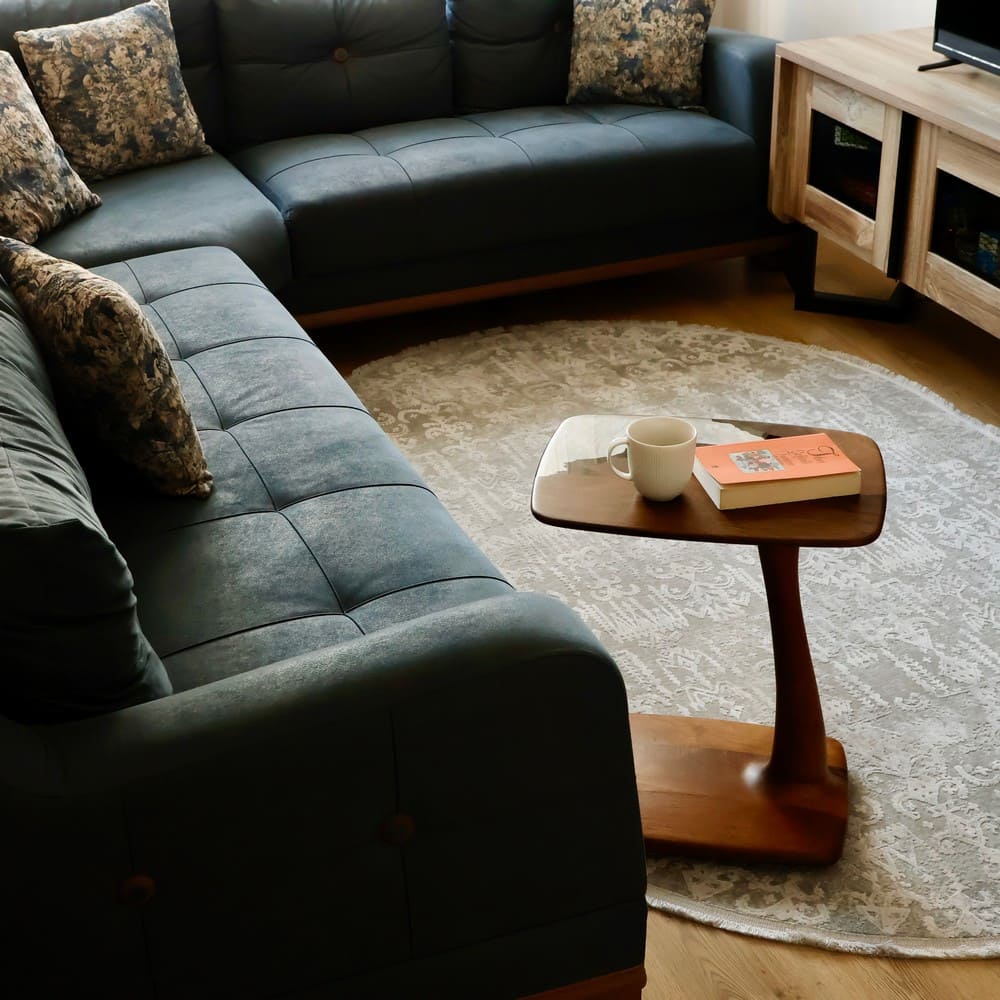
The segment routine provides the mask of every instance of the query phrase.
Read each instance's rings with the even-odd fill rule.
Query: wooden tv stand
[[[800,222],[851,251],[874,267],[1000,337],[1000,267],[990,276],[996,238],[1000,238],[1000,77],[965,65],[919,73],[917,67],[936,60],[930,28],[779,44],[777,51],[770,180],[770,209],[780,220]]]

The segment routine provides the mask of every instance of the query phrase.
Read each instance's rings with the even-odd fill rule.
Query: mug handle
[[[631,481],[633,478],[631,472],[624,472],[618,469],[612,462],[612,452],[617,448],[625,445],[627,457],[627,442],[628,440],[626,436],[621,436],[614,439],[610,444],[607,451],[607,456],[610,468],[618,477]]]

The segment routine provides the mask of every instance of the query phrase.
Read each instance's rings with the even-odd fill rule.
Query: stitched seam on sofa
[[[381,158],[391,158],[395,154],[404,150],[418,147],[424,145],[441,142],[465,139],[498,138],[487,130],[483,129],[482,135],[467,135],[443,136],[410,142],[380,154]]]
[[[263,340],[273,341],[278,340],[286,340],[306,344],[312,344],[311,338],[305,337],[297,337],[286,335],[280,335],[268,333],[263,333],[256,336],[244,336],[235,340],[216,343],[209,347],[201,348],[180,356],[179,360],[189,360],[212,351],[225,348],[244,343],[252,343]],[[172,330],[170,336],[174,336]]]
[[[412,177],[408,172],[403,164],[396,160],[394,156],[388,153],[384,158],[389,159],[398,164],[399,168],[402,170],[408,181],[411,197],[415,202],[417,200],[416,187]]]
[[[173,365],[174,360],[186,362],[188,358],[182,352],[180,344],[172,329],[154,303],[146,301],[145,305],[159,320],[170,337],[177,350],[178,355],[177,359],[169,359]],[[207,396],[207,390],[202,383],[202,386]],[[193,372],[192,366],[188,365],[189,369]],[[219,416],[217,409],[215,414]],[[166,351],[166,344],[164,348]],[[196,378],[197,373],[195,372]]]
[[[493,136],[500,138],[509,133],[498,133],[477,118],[478,115],[493,114],[492,110],[491,111],[471,112],[457,117],[485,129]],[[591,123],[598,123],[598,120],[578,106],[551,106],[562,110],[588,118]],[[568,121],[564,120],[559,122],[541,122],[534,125],[529,125],[510,130],[510,132],[523,131],[533,128],[554,125],[578,124],[581,122]]]
[[[223,286],[242,286],[254,288],[263,291],[268,291],[263,285],[257,282],[231,280],[223,281],[209,282],[188,286],[167,292],[149,301],[149,305],[161,301],[173,296],[205,288],[213,288]]]
[[[241,517],[259,514],[268,514],[279,513],[273,506],[248,507],[228,513],[199,517],[176,524],[158,531],[158,536],[165,536],[175,532],[184,530],[199,526],[212,524]],[[142,525],[141,529],[137,528],[116,531],[117,537],[130,540],[145,538],[149,533],[146,527]],[[222,431],[218,433],[228,433]]]
[[[510,138],[506,135],[501,136],[495,136],[498,140],[509,143],[521,152],[531,167],[532,167],[537,171],[537,166],[528,152],[515,140]]]
[[[195,430],[219,430],[224,431],[228,430],[223,425],[222,417],[212,397],[196,369],[188,363],[186,359],[180,358],[178,360],[186,365],[188,369],[201,386],[204,393],[216,415],[219,425],[217,428],[199,428],[196,426]],[[192,423],[195,421],[192,415]]]
[[[579,123],[566,123],[550,123],[530,126],[505,132],[500,138],[505,138],[525,132],[543,129],[571,127]],[[621,128],[639,142],[641,147],[645,149],[638,137],[627,129]],[[606,128],[610,127],[619,128],[620,126],[613,124],[604,124],[597,122],[598,126]]]
[[[284,68],[306,66],[327,66],[328,59],[315,59],[292,63],[285,60],[251,59],[240,59],[228,63],[226,67],[272,67],[276,66]],[[436,45],[394,49],[350,55],[350,60],[355,61],[377,59],[418,52],[433,51],[443,51],[444,45]],[[332,34],[336,37],[343,37],[340,31],[335,28]],[[348,88],[351,83],[347,77]]]
[[[227,428],[223,430],[229,437],[244,456],[254,473],[257,477],[271,504],[272,510],[277,511],[277,506],[271,491],[256,465],[245,450],[237,437]],[[224,518],[218,518],[215,520],[220,520]]]
[[[689,114],[692,112],[686,112],[681,109],[662,107],[658,107],[647,111],[638,111],[620,118],[614,122],[605,123],[605,124],[618,125],[622,122],[628,121],[637,118],[648,117],[651,115],[661,115],[672,112],[679,114]]]
[[[305,338],[279,334],[263,333],[256,336],[246,336],[233,340],[198,349],[181,356],[180,360],[189,360],[203,354],[209,353],[216,350],[227,348],[243,343],[252,343],[264,340],[272,341],[283,340],[315,346],[314,342],[307,335]],[[171,330],[171,336],[175,336]],[[154,308],[151,304],[150,308]]]
[[[152,304],[149,299],[141,282],[128,260],[122,262],[130,273],[138,286],[143,299],[142,304],[151,306]]]
[[[339,612],[343,610],[343,605],[340,599],[335,586],[317,557],[296,526],[283,511],[278,509],[271,491],[256,465],[237,439],[233,436],[234,440],[259,478],[270,500],[276,511],[286,522],[296,534],[311,556],[328,584]]]
[[[273,510],[277,512],[278,508],[273,495],[264,478],[250,456],[246,451],[237,437],[231,433],[231,430],[227,428],[225,431],[246,459],[252,469],[257,476],[271,504]]]
[[[353,137],[358,139],[368,145],[374,155],[378,156],[382,155],[375,145],[367,138],[358,132],[350,133]]]
[[[501,577],[482,574],[468,574],[434,579],[390,590],[367,599],[346,609],[349,613],[353,613],[369,604],[396,594],[441,583],[465,580],[491,580],[507,586],[511,591],[516,590],[511,583]]]
[[[334,496],[342,493],[370,489],[393,488],[411,488],[423,490],[435,499],[439,499],[435,493],[428,487],[422,484],[401,482],[382,482],[380,483],[371,483],[342,487],[299,498],[284,505],[275,507],[276,511],[281,513],[299,504],[304,503],[327,496]]]
[[[619,123],[611,123],[611,127],[621,130],[631,136],[637,141],[644,152],[648,150],[643,140],[630,129]]]
[[[296,534],[313,559],[324,578],[327,582],[338,610],[346,616],[350,617],[345,611],[336,588],[323,566],[297,527],[283,511],[278,511],[279,515],[284,518],[288,524]],[[350,619],[360,630],[360,625],[352,618]]]
[[[164,656],[164,661],[183,653],[209,645],[222,640],[272,627],[281,624],[318,618],[340,618],[348,621],[358,629],[360,635],[366,634],[354,620],[349,615],[339,612],[318,612],[307,614],[295,615],[269,622],[265,624],[249,626],[208,639],[179,648]]]
[[[349,404],[304,404],[300,406],[281,407],[277,409],[265,411],[233,422],[226,427],[221,429],[228,430],[250,421],[274,414],[307,409],[349,409],[371,417],[370,413],[362,407]]]
[[[261,183],[266,184],[270,183],[273,179],[283,173],[311,163],[320,162],[326,160],[333,160],[347,158],[369,158],[373,156],[381,158],[381,155],[376,150],[371,153],[364,152],[362,153],[335,153],[309,158],[284,167],[263,179]]]
[[[272,506],[240,510],[176,524],[160,531],[159,535],[167,535],[174,532],[185,530],[196,525],[212,524],[255,514],[275,513],[284,515],[285,511],[299,504],[330,496],[362,489],[372,489],[384,487],[396,488],[407,487],[423,489],[436,499],[439,499],[428,487],[412,483],[385,483],[350,486],[315,494],[292,501],[280,507],[276,505],[266,485],[262,482],[270,500]],[[254,466],[254,472],[260,477],[259,471]],[[228,434],[228,431],[215,431]]]
[[[411,199],[415,204],[419,203],[415,183],[403,164],[398,161],[390,154],[385,155],[381,154],[367,138],[355,133],[355,136],[369,145],[372,149],[374,154],[383,159],[390,160],[395,163],[403,173],[408,182]]]
[[[545,129],[570,127],[581,124],[580,122],[572,122],[565,121],[559,122],[540,123],[507,130],[503,133],[495,133],[497,138],[506,138],[524,132]]]

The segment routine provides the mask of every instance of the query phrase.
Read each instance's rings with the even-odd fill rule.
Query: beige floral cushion
[[[152,0],[112,15],[79,23],[14,33],[43,113],[72,164],[86,180],[94,180],[140,168],[211,153],[183,81],[167,0]]]
[[[89,209],[101,204],[100,198],[91,191],[72,168],[56,142],[26,82],[10,54],[0,50],[0,235],[8,235],[33,244],[40,236]]]
[[[170,495],[206,497],[212,490],[213,481],[175,373],[156,332],[133,298],[118,284],[13,239],[0,237],[0,273],[7,280],[43,353],[60,408],[70,416],[74,427],[90,432],[159,491]]]
[[[570,72],[567,101],[571,103],[621,102],[679,107],[699,107],[702,97],[702,61],[704,42],[716,0],[575,0]]]

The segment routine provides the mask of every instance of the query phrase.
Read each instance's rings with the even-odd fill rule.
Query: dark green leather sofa
[[[167,344],[203,440],[217,488],[208,502],[161,500],[132,485],[84,445],[71,449],[31,334],[0,282],[0,550],[7,600],[0,626],[30,631],[88,570],[57,545],[25,563],[24,531],[33,525],[16,484],[38,455],[61,466],[44,487],[73,490],[79,525],[128,561],[142,629],[167,668],[174,694],[94,717],[40,726],[0,716],[0,930],[5,990],[19,997],[228,998],[502,998],[524,996],[642,966],[645,936],[644,859],[623,685],[615,664],[570,610],[546,596],[517,593],[459,528],[280,302],[300,314],[753,238],[774,231],[763,206],[773,43],[713,30],[705,55],[707,115],[620,106],[573,108],[560,103],[568,59],[570,0],[382,0],[172,0],[186,82],[217,154],[97,182],[104,205],[42,239],[42,248],[108,274],[134,294]],[[106,15],[129,0],[0,0],[0,46],[12,50],[15,29]],[[102,648],[82,638],[70,668],[99,669]],[[30,592],[40,594],[38,613],[12,620]],[[88,636],[83,584],[76,624]]]
[[[185,80],[217,155],[114,177],[94,184],[105,204],[41,240],[42,249],[89,266],[192,245],[228,245],[298,316],[712,247],[735,246],[783,231],[765,210],[774,42],[723,29],[710,29],[704,60],[706,114],[628,105],[565,105],[572,22],[571,0],[170,0]],[[22,27],[81,20],[129,6],[134,0],[0,0],[0,46],[17,53],[12,33]]]

